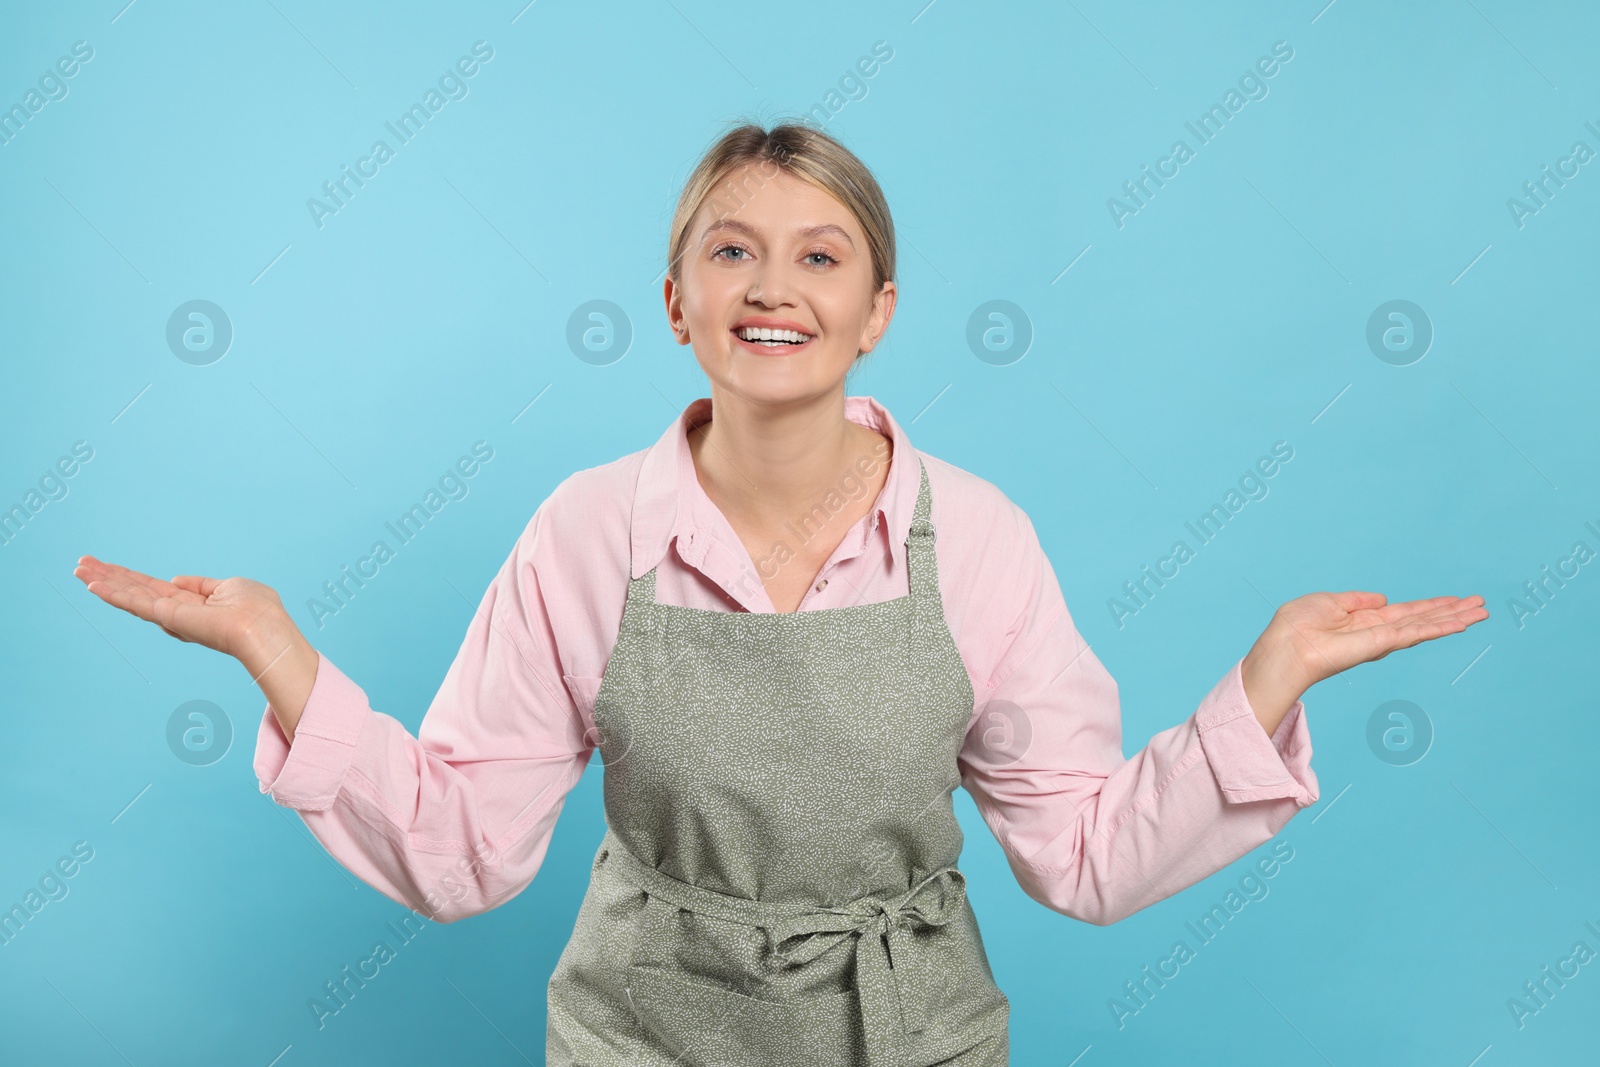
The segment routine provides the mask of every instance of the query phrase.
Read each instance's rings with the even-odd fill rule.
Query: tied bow
[[[927,1026],[928,990],[921,988],[926,968],[917,957],[914,929],[942,927],[956,917],[965,901],[965,878],[954,866],[939,869],[906,892],[889,900],[867,895],[840,907],[822,908],[783,918],[768,928],[774,954],[786,966],[798,966],[818,958],[848,937],[856,937],[856,984],[866,1030],[870,1064],[901,1063],[905,1034],[922,1032]],[[874,1032],[874,1019],[892,1019],[899,1033],[889,1035]]]

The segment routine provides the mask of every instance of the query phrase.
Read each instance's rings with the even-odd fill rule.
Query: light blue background
[[[1025,897],[964,792],[964,865],[998,980],[1011,997],[1017,1064],[1502,1065],[1592,1061],[1600,1036],[1600,964],[1590,964],[1519,1030],[1506,1002],[1600,923],[1594,676],[1600,565],[1591,563],[1520,627],[1509,600],[1600,526],[1594,441],[1599,163],[1590,163],[1520,228],[1506,202],[1600,124],[1593,7],[1473,2],[1185,5],[905,3],[758,6],[702,0],[333,6],[290,0],[229,5],[112,0],[7,12],[0,40],[0,105],[10,106],[78,39],[95,55],[1,152],[0,310],[5,340],[0,506],[10,507],[78,439],[95,455],[0,553],[5,605],[0,907],[10,907],[80,839],[95,856],[0,954],[0,1060],[84,1064],[540,1063],[548,976],[571,929],[602,823],[598,759],[570,798],[541,874],[498,911],[423,932],[320,1032],[306,1003],[406,912],[330,861],[296,816],[258,793],[250,759],[263,702],[239,665],[104,606],[69,573],[84,552],[157,574],[247,575],[275,586],[308,628],[304,602],[481,438],[495,459],[313,642],[413,732],[455,652],[478,598],[537,505],[565,475],[647,446],[706,384],[688,351],[672,344],[659,301],[667,225],[680,182],[727,119],[805,113],[880,39],[895,54],[827,124],[871,165],[889,196],[901,240],[901,307],[886,341],[850,386],[885,403],[922,449],[994,481],[1032,516],[1080,629],[1121,685],[1126,752],[1184,719],[1286,599],[1319,589],[1378,589],[1393,600],[1483,593],[1488,621],[1319,684],[1306,697],[1323,798],[1281,831],[1295,859],[1122,1030],[1106,1005],[1273,846],[1107,929],[1062,918]],[[1280,439],[1295,458],[1146,608],[1118,629],[1106,604]],[[495,58],[321,230],[305,204],[480,39]],[[193,298],[224,307],[236,333],[225,359],[193,367],[166,347],[168,315]],[[1367,317],[1391,298],[1417,302],[1436,331],[1425,359],[1394,367],[1367,348]],[[1368,716],[1392,698],[1423,707],[1437,735],[1421,762],[1391,767],[1366,744]],[[236,733],[225,759],[195,768],[167,748],[167,718],[193,698],[223,707]],[[624,359],[595,367],[567,348],[567,316],[595,298],[622,305],[636,334]],[[1035,334],[1025,358],[996,367],[967,348],[967,317],[992,298],[1020,305]],[[1280,40],[1295,54],[1210,145],[1183,129]],[[1196,156],[1120,229],[1106,201],[1183,137]]]

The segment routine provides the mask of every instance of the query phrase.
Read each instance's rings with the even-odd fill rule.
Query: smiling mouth
[[[761,327],[742,327],[730,331],[736,339],[753,348],[766,352],[787,352],[799,349],[814,339],[814,335],[792,330]]]

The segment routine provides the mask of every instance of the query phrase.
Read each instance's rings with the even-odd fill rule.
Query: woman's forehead
[[[697,241],[714,228],[742,232],[751,236],[777,236],[787,232],[807,237],[842,236],[854,245],[863,232],[851,209],[823,188],[784,169],[773,175],[762,174],[757,164],[745,163],[718,180],[698,209],[691,232]]]

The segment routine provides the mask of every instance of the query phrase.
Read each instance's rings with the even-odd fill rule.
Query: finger
[[[1452,620],[1464,622],[1463,628],[1470,626],[1489,617],[1490,613],[1486,606],[1482,604],[1468,606],[1461,606],[1453,613]]]
[[[89,583],[88,590],[111,604],[145,621],[154,623],[181,640],[188,640],[182,633],[204,634],[209,620],[207,613],[218,609],[206,607],[204,599],[180,590],[177,596],[158,596],[149,586],[134,580],[127,575],[115,574],[109,578]]]
[[[146,621],[154,621],[148,606],[153,601],[147,591],[116,578],[98,578],[87,582],[87,590],[112,606],[128,612]]]
[[[1481,603],[1481,598],[1468,598],[1422,613],[1416,617],[1407,621],[1427,624],[1449,622],[1461,619],[1479,620],[1488,616],[1487,608]]]
[[[152,606],[157,598],[147,587],[118,573],[91,579],[87,584],[87,590],[113,606],[135,615],[147,621],[156,621],[152,612]]]
[[[1452,604],[1408,616],[1375,628],[1381,640],[1393,647],[1405,647],[1466,628],[1470,623],[1456,623],[1468,612],[1484,610],[1480,607],[1463,609]]]
[[[196,602],[203,601],[204,597],[166,581],[154,577],[119,565],[99,561],[103,570],[101,576],[90,580],[118,581],[147,588],[154,597],[173,597],[192,600]]]
[[[1443,596],[1426,599],[1402,602],[1391,604],[1371,610],[1370,616],[1380,622],[1386,623],[1399,622],[1425,615],[1438,609],[1451,607],[1460,602],[1461,598],[1452,596]]]
[[[106,573],[106,565],[94,557],[89,555],[79,557],[73,571],[74,575],[87,582]]]
[[[220,580],[206,577],[190,575],[180,575],[174,577],[171,584],[180,589],[194,593],[199,596],[208,598],[217,586],[221,584]]]
[[[1457,596],[1442,596],[1406,602],[1402,605],[1395,606],[1414,605],[1430,608],[1441,606],[1453,606],[1457,605],[1478,606],[1485,603],[1485,599],[1479,594],[1465,597]]]
[[[86,572],[87,580],[94,581],[102,580],[124,582],[135,581],[148,576],[120,565],[99,560],[93,560],[88,564],[81,565],[78,569]]]
[[[170,582],[155,577],[151,575],[112,564],[108,565],[121,572],[128,580],[146,586],[155,596],[175,596],[186,591]]]
[[[179,604],[188,601],[193,608],[203,606],[204,599],[163,582],[148,580],[149,576],[114,565],[109,565],[109,574],[88,582],[88,589],[109,603],[147,621],[166,625]],[[158,591],[163,587],[171,588],[171,595]]]
[[[1436,619],[1410,621],[1395,625],[1385,636],[1385,642],[1391,650],[1410,647],[1423,642],[1463,631],[1474,622],[1487,616],[1487,611],[1480,606],[1461,613],[1452,613]]]

